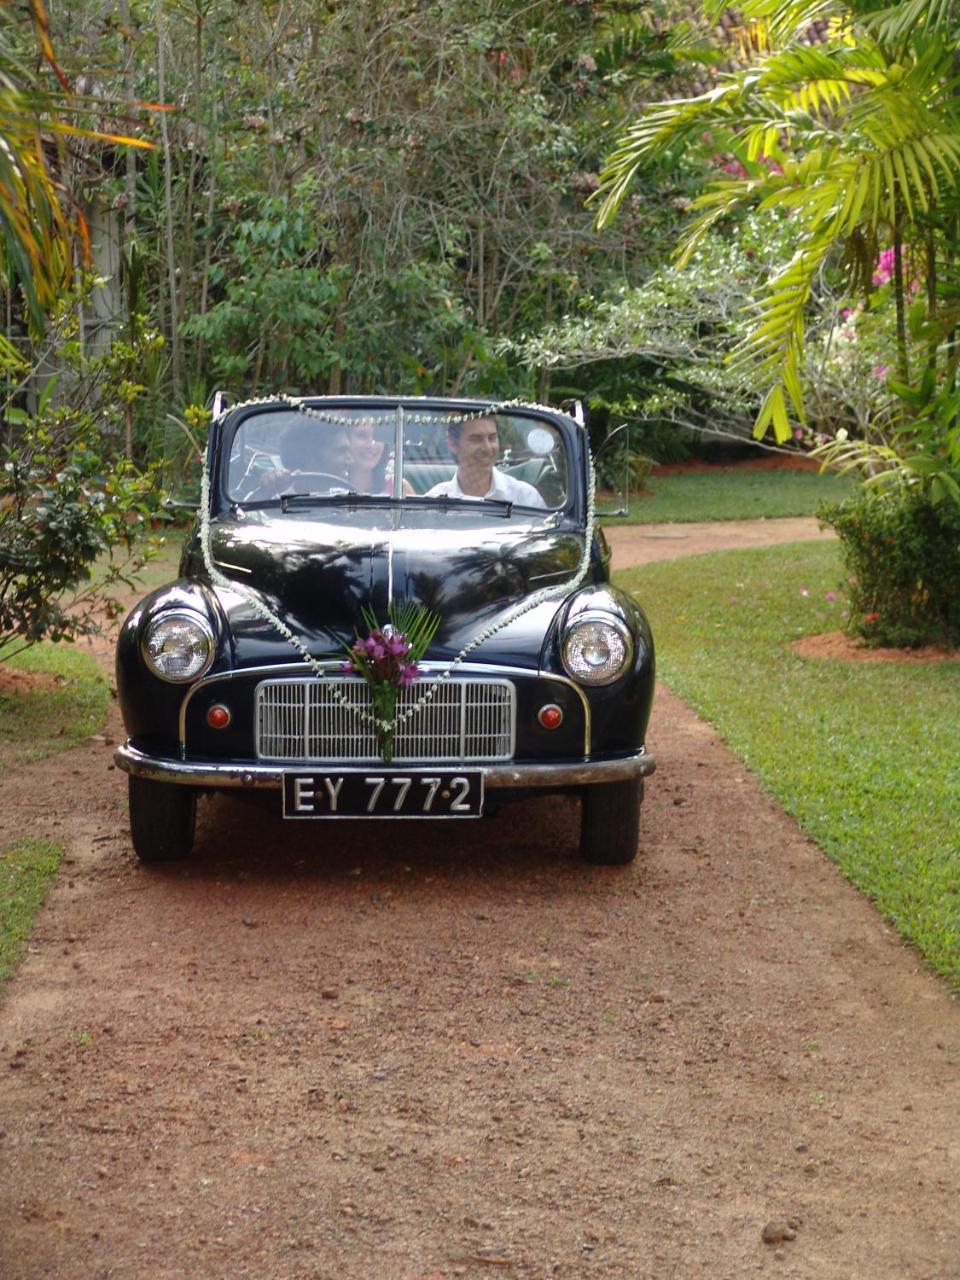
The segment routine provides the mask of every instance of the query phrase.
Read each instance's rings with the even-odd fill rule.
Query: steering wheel
[[[290,483],[298,486],[292,490],[293,494],[312,492],[314,483],[320,482],[320,487],[328,491],[333,488],[343,488],[349,491],[353,488],[350,481],[347,477],[321,471],[296,471],[289,476]],[[308,481],[307,487],[302,489],[299,485],[300,481]],[[290,488],[286,492],[291,492]]]
[[[276,470],[263,475],[253,487],[244,494],[241,501],[252,502],[277,500],[286,495],[307,494],[317,489],[328,494],[332,488],[342,488],[348,491],[353,487],[347,477],[325,472],[317,472]]]

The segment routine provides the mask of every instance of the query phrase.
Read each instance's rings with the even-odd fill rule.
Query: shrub
[[[143,387],[134,380],[141,361],[160,341],[137,316],[131,319],[128,332],[99,357],[86,357],[77,338],[78,297],[66,297],[55,335],[59,372],[48,379],[34,414],[12,404],[24,382],[0,409],[0,661],[41,640],[67,640],[98,629],[103,612],[115,607],[107,592],[119,583],[126,584],[149,553],[143,534],[163,498],[155,483],[155,466],[140,470],[123,453],[123,441],[131,449],[131,410]],[[14,374],[31,371],[21,363]]]
[[[916,487],[901,485],[878,494],[861,489],[842,502],[820,508],[819,519],[837,532],[848,577],[846,588],[851,607],[848,630],[874,645],[915,646],[927,643],[960,644],[960,518],[960,508],[949,502],[935,504]]]
[[[16,638],[20,644],[3,649],[3,658],[42,639],[61,640],[98,629],[98,609],[110,601],[104,592],[133,573],[143,562],[141,551],[144,526],[160,496],[151,488],[151,479],[124,460],[106,456],[100,431],[88,416],[66,414],[53,425],[33,423],[0,452],[0,644]],[[97,576],[92,571],[99,560]]]

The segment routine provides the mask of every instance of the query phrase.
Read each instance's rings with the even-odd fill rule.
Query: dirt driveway
[[[575,804],[550,801],[519,806],[488,823],[438,827],[289,824],[236,800],[207,803],[195,856],[183,866],[147,871],[134,864],[125,829],[123,781],[103,740],[0,778],[0,839],[46,833],[66,842],[71,852],[0,1012],[0,1277],[4,1280],[240,1280],[443,1280],[494,1276],[741,1279],[752,1274],[830,1280],[960,1277],[960,1011],[937,982],[682,702],[660,689],[650,741],[660,768],[648,785],[642,856],[630,869],[592,869],[577,862]],[[671,541],[663,529],[615,534],[618,561]],[[696,550],[690,529],[673,543]]]

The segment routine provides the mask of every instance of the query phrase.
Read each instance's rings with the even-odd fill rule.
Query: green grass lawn
[[[683,522],[815,515],[821,501],[839,501],[851,488],[852,481],[834,474],[784,469],[754,469],[741,466],[719,467],[660,476],[654,468],[648,482],[649,493],[641,497],[631,496],[628,516],[623,518],[627,523]],[[609,504],[601,502],[601,511]]]
[[[841,628],[844,608],[839,557],[833,543],[808,543],[770,549],[718,553],[649,566],[617,574],[618,583],[636,593],[650,614],[658,649],[658,675],[712,724],[786,810],[937,969],[960,990],[960,718],[960,663],[937,665],[871,663],[801,659],[788,648],[791,639]]]
[[[92,656],[67,646],[42,643],[36,645],[12,658],[3,668],[12,672],[30,673],[25,681],[7,690],[0,688],[0,769],[41,758],[73,746],[98,731],[104,721],[109,700],[109,684]]]
[[[0,769],[8,769],[31,760],[40,759],[78,744],[103,726],[109,701],[109,684],[92,656],[65,646],[40,644],[14,657],[2,670],[17,681],[0,689]],[[24,839],[0,850],[0,985],[12,971],[27,942],[34,919],[55,876],[64,851],[57,843]],[[24,673],[24,680],[16,680],[17,673]]]
[[[92,655],[69,646],[41,643],[0,664],[8,679],[0,687],[0,771],[46,757],[76,745],[103,727],[110,698],[108,681]],[[32,922],[55,876],[64,850],[58,845],[26,839],[0,850],[0,984],[12,971],[28,939]],[[155,557],[145,565],[131,594],[138,596],[176,577],[179,553],[186,531],[173,529],[166,535]],[[119,583],[110,594],[128,594]]]
[[[17,842],[0,853],[0,987],[12,972],[29,939],[34,918],[42,904],[59,867],[64,850],[60,845],[49,842],[29,839]]]

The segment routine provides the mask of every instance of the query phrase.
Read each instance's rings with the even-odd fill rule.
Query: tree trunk
[[[169,302],[169,321],[171,360],[171,371],[174,395],[178,396],[182,392],[183,382],[182,355],[180,340],[176,258],[174,239],[171,152],[166,110],[160,113],[162,151],[164,168],[164,213],[166,256]],[[165,71],[165,36],[163,0],[156,0],[158,97],[163,104],[166,92]]]
[[[903,261],[903,246],[900,222],[899,202],[896,203],[893,230],[894,274],[897,346],[898,352],[898,375],[904,384],[909,384],[910,378],[909,356],[907,343]]]

